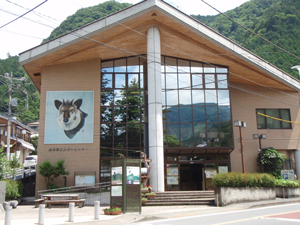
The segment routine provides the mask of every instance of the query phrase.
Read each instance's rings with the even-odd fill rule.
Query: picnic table
[[[79,194],[43,194],[41,199],[39,199],[35,200],[35,207],[36,207],[40,204],[44,204],[47,206],[45,207],[51,208],[51,205],[54,204],[66,204],[73,203],[78,204],[78,205],[80,208],[84,206],[85,199],[78,199]]]

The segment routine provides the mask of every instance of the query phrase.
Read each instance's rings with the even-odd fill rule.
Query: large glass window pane
[[[174,107],[170,107],[166,109],[167,115],[167,122],[170,123],[179,123],[179,111],[177,106],[172,106]]]
[[[230,123],[224,123],[220,124],[220,136],[221,146],[224,147],[232,147],[233,145],[232,128],[232,124]]]
[[[112,88],[112,74],[103,74],[102,77],[102,82],[101,80],[102,88]]]
[[[166,123],[167,118],[166,117],[167,111],[165,107],[166,106],[162,106],[162,111],[163,123]]]
[[[127,72],[139,72],[139,57],[131,57],[127,59]]]
[[[164,106],[166,104],[165,97],[166,99],[165,92],[167,91],[163,90],[162,91],[162,105]]]
[[[228,71],[228,69],[227,68],[223,68],[217,67],[216,69],[216,73],[227,73]]]
[[[115,124],[114,131],[114,147],[126,147],[126,125],[119,124]]]
[[[111,107],[107,108],[102,107],[101,110],[101,122],[112,122],[112,109]]]
[[[107,62],[103,62],[101,65],[102,69],[101,67],[101,72],[106,73],[113,72],[113,61],[109,61]]]
[[[167,139],[168,147],[178,147],[180,146],[179,135],[179,124],[168,124],[167,131],[168,129]]]
[[[166,89],[177,89],[178,87],[177,78],[177,74],[173,74],[174,73],[170,74],[166,74]]]
[[[203,87],[203,75],[201,74],[192,74],[192,85],[193,89],[202,89]]]
[[[175,58],[165,57],[166,71],[167,73],[172,72],[177,72],[177,63]]]
[[[139,81],[138,74],[128,74],[128,88],[139,88]]]
[[[163,73],[161,73],[161,88],[164,89],[165,89],[165,74]]]
[[[218,88],[221,89],[227,89],[228,87],[227,79],[227,75],[225,74],[217,74],[217,78]]]
[[[179,107],[180,111],[180,123],[190,123],[194,122],[192,120],[193,117],[192,116],[192,107]]]
[[[145,81],[144,77],[144,73],[140,73],[140,88],[144,88],[144,81]]]
[[[143,147],[147,147],[148,145],[147,138],[148,140],[148,131],[147,124],[141,124],[141,146]]]
[[[140,125],[139,123],[137,124],[128,124],[128,147],[140,147]]]
[[[114,105],[126,105],[126,96],[125,91],[114,90]]]
[[[113,133],[112,124],[101,124],[100,131],[101,138],[100,145],[104,147],[112,147],[113,139],[112,141]]]
[[[216,88],[215,83],[215,78],[214,74],[205,74],[205,88],[208,89],[212,89]]]
[[[126,60],[125,58],[123,59],[115,60],[115,64],[114,67],[115,65],[114,71],[117,72],[126,72]]]
[[[128,107],[127,110],[127,121],[133,123],[140,122],[140,107],[136,106],[135,107],[131,106],[132,107]]]
[[[193,119],[194,123],[205,123],[206,119],[205,121],[205,109],[202,105],[202,107],[195,107],[194,105],[193,110]]]
[[[207,123],[211,123],[218,122],[218,108],[216,107],[206,107],[206,117]]]
[[[122,106],[124,107],[114,107],[114,122],[117,123],[125,123],[126,121],[126,107]]]
[[[229,92],[229,90],[220,90],[216,91],[218,92],[218,104],[219,106],[226,105],[230,105]]]
[[[204,105],[204,91],[202,90],[192,90],[192,102],[195,106],[195,104]]]
[[[195,62],[191,62],[191,73],[203,73],[203,64],[201,63]]]
[[[190,73],[190,68],[189,61],[187,60],[180,60],[179,58],[178,63],[178,73]]]
[[[219,137],[220,139],[219,132],[219,124],[217,123],[213,123],[215,124],[207,124],[207,142],[209,147],[218,146],[219,146]]]
[[[206,137],[206,124],[194,124],[194,146],[197,147],[205,147],[207,146]]]
[[[179,80],[178,82],[179,86],[179,89],[191,89],[190,74],[179,74],[178,76]]]
[[[230,122],[231,120],[231,115],[230,106],[223,106],[219,107],[219,118],[220,122]]]
[[[267,127],[270,129],[278,129],[282,128],[280,126],[280,121],[269,118],[267,118]],[[272,117],[279,118],[280,118],[279,110],[277,109],[266,109],[266,114]]]
[[[179,90],[179,104],[184,105],[191,105],[191,91],[189,90]]]
[[[204,64],[204,73],[215,73],[215,66],[209,65]]]
[[[282,109],[280,110],[281,114],[281,119],[285,120],[290,121],[290,113],[288,109]],[[286,128],[291,128],[291,123],[286,122],[282,122],[282,128],[288,129]]]
[[[193,145],[193,133],[192,124],[181,124],[180,126],[181,146],[184,147],[192,147]]]
[[[167,90],[166,93],[167,91],[166,95],[167,93],[167,102],[166,102],[168,106],[174,105],[178,105],[178,90]]]
[[[148,122],[146,113],[146,109],[147,108],[143,107],[141,109],[141,118],[142,118],[141,122]]]
[[[111,90],[102,90],[101,93],[101,106],[109,106],[113,104],[113,91]]]
[[[264,116],[257,114],[257,125],[258,129],[266,129],[267,127],[266,121]],[[257,109],[259,110],[256,110],[256,112],[261,112],[259,113],[265,114],[265,111],[261,109]]]
[[[115,74],[115,88],[126,88],[126,85],[125,74]]]
[[[217,105],[217,99],[216,90],[206,90],[205,93],[205,99],[206,105]]]
[[[129,92],[128,90],[127,99],[127,104],[130,105],[140,105],[141,103],[143,92],[140,92],[140,90],[130,90]]]

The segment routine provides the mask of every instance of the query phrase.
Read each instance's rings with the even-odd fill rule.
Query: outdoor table
[[[57,199],[66,199],[77,200],[79,195],[80,194],[46,194],[44,196],[43,194],[43,198],[46,200]]]

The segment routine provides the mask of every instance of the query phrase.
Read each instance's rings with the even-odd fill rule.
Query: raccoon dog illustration
[[[80,107],[82,103],[82,99],[79,99],[74,102],[73,103],[74,98],[71,102],[68,100],[62,102],[58,100],[54,101],[55,106],[58,110],[58,114],[56,119],[59,126],[63,129],[65,133],[68,138],[72,139],[80,129],[84,126],[85,120],[85,118],[89,115],[80,110]]]

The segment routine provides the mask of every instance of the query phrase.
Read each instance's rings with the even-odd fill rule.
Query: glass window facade
[[[285,122],[279,120],[273,119],[257,114],[257,128],[260,129],[291,129],[292,127],[291,123]],[[256,109],[256,113],[260,113],[276,118],[284,120],[289,121],[291,120],[290,115],[290,110],[288,109]]]
[[[164,139],[164,145],[165,149],[170,147],[185,148],[212,148],[233,147],[232,127],[231,116],[230,95],[228,85],[228,71],[227,67],[214,66],[203,63],[163,56],[162,58],[161,77],[163,117]]]
[[[129,57],[131,58],[116,59],[102,62],[101,71],[101,129],[101,157],[120,157],[120,155],[134,158],[140,156],[140,151],[147,152],[148,142],[147,100],[146,61],[141,57]]]

